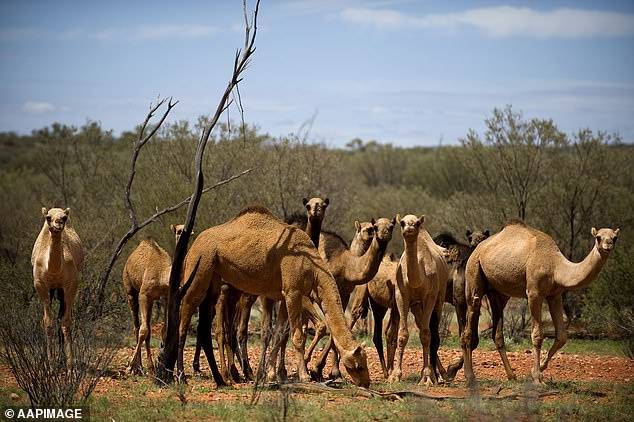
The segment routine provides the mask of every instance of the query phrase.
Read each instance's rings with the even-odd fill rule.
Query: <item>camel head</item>
[[[70,208],[63,209],[59,208],[52,208],[49,210],[43,207],[42,210],[42,214],[45,218],[46,223],[51,233],[61,233],[64,229],[68,219],[70,212]]]
[[[362,387],[368,388],[370,385],[370,380],[367,362],[367,357],[363,346],[359,345],[352,351],[344,351],[341,361],[355,384]]]
[[[595,245],[601,254],[609,254],[612,250],[617,240],[620,229],[618,228],[614,230],[607,228],[602,228],[598,230],[592,226],[591,232],[592,236],[596,239]]]
[[[364,244],[368,245],[374,236],[375,226],[370,222],[361,222],[360,224],[359,220],[355,221],[356,234],[359,238]]]
[[[466,232],[466,236],[468,240],[469,244],[469,246],[473,249],[480,243],[491,235],[488,229],[484,231],[477,231],[477,230],[472,232],[471,230],[467,228]]]
[[[179,224],[177,225],[170,225],[170,229],[174,235],[175,237],[175,244],[177,244],[184,230],[184,224]],[[196,232],[192,231],[190,236],[190,240],[192,239],[195,233]]]
[[[376,236],[378,241],[387,244],[391,240],[392,236],[393,229],[396,223],[396,216],[392,219],[384,218],[380,218],[377,220],[372,219],[371,224],[373,225]]]
[[[322,221],[325,215],[325,211],[329,204],[329,198],[323,199],[316,197],[309,199],[303,197],[303,203],[307,211],[307,215],[309,220],[313,221],[317,220]]]
[[[419,218],[414,215],[407,215],[402,218],[397,213],[396,221],[401,227],[403,238],[407,241],[417,240],[418,235],[419,231],[424,221],[425,216],[423,215]]]

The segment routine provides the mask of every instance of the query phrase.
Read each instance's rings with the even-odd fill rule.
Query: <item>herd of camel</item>
[[[562,292],[586,286],[597,277],[615,244],[620,229],[591,229],[594,246],[582,263],[568,262],[550,236],[519,221],[510,221],[495,235],[486,231],[466,232],[469,243],[464,245],[447,232],[432,238],[424,226],[425,216],[406,215],[354,223],[356,231],[350,245],[338,234],[321,229],[330,200],[318,198],[302,199],[306,212],[295,214],[284,223],[260,205],[245,208],[235,218],[199,233],[186,255],[182,280],[193,280],[181,303],[177,371],[184,375],[183,351],[192,316],[198,311],[197,344],[193,367],[199,372],[200,351],[204,351],[215,381],[220,385],[242,379],[234,361],[238,360],[244,379],[254,379],[247,353],[248,324],[252,306],[259,297],[262,313],[261,350],[268,358],[259,363],[259,376],[278,381],[286,379],[285,350],[289,335],[297,358],[297,373],[300,381],[320,379],[329,354],[332,358],[331,378],[340,376],[340,363],[356,385],[367,387],[370,383],[366,352],[351,332],[355,322],[371,308],[374,316],[374,340],[384,377],[393,382],[401,380],[403,353],[409,338],[407,317],[412,311],[420,336],[423,358],[420,384],[429,385],[452,380],[463,365],[468,385],[475,382],[471,354],[478,344],[478,326],[482,297],[487,296],[491,308],[493,338],[509,379],[516,378],[506,355],[503,333],[503,310],[510,297],[527,298],[532,320],[533,363],[530,377],[538,385],[550,360],[567,340],[563,316]],[[70,208],[41,209],[45,220],[32,252],[34,286],[44,306],[43,324],[49,339],[54,335],[51,302],[56,295],[60,302],[59,319],[67,362],[72,366],[71,311],[83,262],[83,250],[78,234],[67,225]],[[131,371],[142,372],[141,355],[145,343],[148,371],[155,371],[150,345],[152,305],[168,293],[171,256],[152,239],[143,239],[130,255],[123,270],[123,283],[133,318],[136,347],[129,366]],[[444,301],[455,305],[463,356],[445,369],[438,358],[440,317]],[[557,336],[543,362],[540,357],[543,338],[542,305],[546,300]],[[385,253],[398,224],[405,249],[400,258]],[[328,342],[315,359],[311,359],[319,340],[329,334]],[[220,366],[215,361],[212,344],[212,325],[213,319]],[[305,349],[309,322],[315,333],[311,344]],[[184,226],[170,226],[177,242]],[[389,320],[384,332],[383,319],[389,309]],[[350,321],[344,314],[351,299]],[[383,350],[383,334],[386,338],[387,360]]]

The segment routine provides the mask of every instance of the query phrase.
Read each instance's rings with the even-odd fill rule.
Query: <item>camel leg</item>
[[[272,317],[273,307],[275,302],[272,300],[261,296],[260,299],[262,312],[261,331],[261,354],[256,376],[257,380],[263,380],[265,376],[265,368],[268,364],[266,358],[268,354],[270,360],[270,350],[271,348],[270,341],[272,334]]]
[[[204,352],[214,380],[219,387],[227,385],[219,370],[213,352],[213,346],[211,334],[212,322],[214,318],[215,310],[214,303],[218,300],[209,291],[199,306],[198,315],[199,316],[197,334],[197,341]],[[191,311],[186,306],[182,306],[181,315],[181,328],[183,323],[183,310],[187,310],[189,315],[189,319],[191,319]],[[182,359],[182,348],[179,346],[179,358]],[[184,349],[184,339],[181,335],[181,342]],[[187,328],[185,328],[185,337],[186,339]]]
[[[395,299],[400,318],[399,323],[395,365],[387,381],[391,383],[400,381],[402,376],[402,364],[403,354],[409,338],[409,334],[407,324],[407,317],[409,313],[409,297],[406,295],[402,295],[401,292],[409,288],[399,281],[399,285],[395,291]]]
[[[192,364],[192,368],[195,374],[196,373],[200,373],[200,362],[201,344],[198,339],[198,335],[195,348],[195,351]]]
[[[254,378],[253,371],[250,365],[247,348],[248,344],[248,326],[250,318],[252,306],[257,298],[257,296],[246,294],[242,294],[239,304],[239,325],[237,333],[238,351],[243,374],[246,380],[253,380]]]
[[[305,334],[302,328],[303,312],[302,300],[304,296],[299,292],[290,292],[285,297],[286,306],[290,328],[292,335],[292,340],[298,361],[297,365],[297,369],[300,382],[310,382],[310,377],[308,373],[304,359]]]
[[[227,312],[227,305],[230,286],[224,283],[221,288],[221,292],[216,305],[216,316],[214,330],[219,356],[220,366],[220,373],[225,381],[226,384],[232,384],[232,380],[228,370],[226,353],[228,349],[226,342],[227,336],[226,330],[228,317]]]
[[[138,300],[139,292],[134,290],[130,290],[127,294],[127,298],[133,320],[134,330],[133,332],[135,341],[138,341],[138,336],[140,327],[139,310],[139,304]]]
[[[393,369],[394,365],[394,359],[397,345],[397,341],[399,322],[400,318],[398,312],[395,307],[390,310],[390,316],[388,320],[388,324],[385,330],[385,334],[387,346],[387,360],[386,364],[387,374],[391,373]]]
[[[150,299],[147,300],[145,315],[145,324],[147,328],[147,334],[145,337],[145,342],[147,362],[148,370],[150,374],[155,374],[155,368],[151,351],[151,321],[152,317],[153,301]]]
[[[64,346],[64,351],[66,358],[68,372],[71,371],[73,366],[72,338],[71,334],[72,316],[72,305],[74,301],[76,293],[76,288],[75,286],[64,290],[60,299],[60,313],[63,309],[63,313],[61,319],[61,328],[63,336]]]
[[[236,382],[241,382],[242,380],[240,373],[237,368],[235,360],[237,356],[239,360],[239,355],[237,339],[237,331],[239,322],[237,317],[238,305],[242,292],[232,287],[227,304],[227,319],[224,327],[225,339],[225,343],[227,348],[228,366],[229,373],[232,379]]]
[[[42,325],[46,335],[46,344],[47,354],[50,360],[53,358],[52,351],[52,342],[51,340],[54,335],[54,327],[52,319],[51,296],[50,290],[41,282],[36,281],[34,285],[38,295],[43,303],[43,308],[44,313],[42,321]]]
[[[304,314],[312,323],[315,329],[315,334],[311,343],[305,353],[304,360],[306,363],[310,362],[312,354],[320,339],[326,335],[327,331],[326,323],[325,322],[318,313],[310,299],[306,297],[303,297],[302,302]]]
[[[487,295],[491,309],[492,321],[492,333],[494,342],[502,360],[508,379],[511,380],[517,379],[510,365],[506,352],[503,329],[503,312],[509,297],[502,294],[496,291],[492,290],[487,293]]]
[[[377,351],[384,377],[385,378],[389,377],[388,376],[387,368],[384,355],[382,334],[382,325],[385,314],[388,310],[380,306],[373,301],[371,301],[372,311],[373,311],[374,319],[373,342]],[[353,326],[355,321],[354,320],[352,324]]]
[[[282,382],[285,380],[279,363],[276,365],[282,344],[287,339],[288,323],[288,318],[287,305],[285,300],[281,300],[280,306],[276,324],[276,327],[273,344],[268,361],[267,379],[271,382],[277,381]]]
[[[541,314],[543,301],[543,297],[540,296],[531,292],[527,292],[529,309],[530,309],[532,320],[532,330],[531,337],[533,345],[533,366],[531,372],[532,379],[535,384],[543,384],[540,368],[541,348],[543,341],[542,316]]]
[[[340,365],[340,361],[339,350],[337,349],[331,334],[331,339],[330,343],[332,360],[332,365],[331,370],[329,375],[329,379],[336,379],[341,378]],[[342,304],[342,308],[345,313],[350,298],[350,294],[345,293],[341,295]]]
[[[461,301],[454,301],[455,305],[455,310],[458,326],[459,339],[461,337],[464,331],[466,323],[467,306],[465,301],[463,300]],[[465,359],[461,356],[458,360],[450,364],[446,372],[446,379],[451,382],[455,377],[457,373],[462,367]]]
[[[418,385],[430,386],[437,383],[435,375],[430,366],[431,344],[431,335],[430,324],[431,316],[433,312],[433,308],[424,306],[420,304],[415,306],[411,307],[411,311],[414,315],[416,323],[419,329],[419,334],[422,348],[423,358],[423,368],[421,372],[421,378]]]
[[[563,317],[563,299],[561,294],[553,297],[547,298],[547,301],[552,320],[554,325],[556,338],[553,344],[549,350],[548,354],[543,363],[541,364],[540,369],[543,372],[547,367],[549,362],[559,349],[560,350],[567,341],[567,336],[565,324]]]
[[[464,366],[464,373],[468,386],[474,386],[476,381],[473,369],[472,352],[477,348],[479,340],[479,334],[478,329],[482,298],[484,295],[486,280],[480,266],[479,260],[474,260],[472,255],[467,264],[465,288],[466,292],[467,312],[467,318],[465,328],[461,338],[461,347],[463,352]]]
[[[140,328],[138,334],[137,342],[133,356],[129,364],[129,371],[134,374],[142,374],[142,362],[141,358],[142,350],[141,350],[144,343],[149,336],[150,329],[149,327],[150,321],[148,317],[148,311],[151,312],[151,306],[145,293],[141,292],[138,297],[140,316]],[[150,364],[149,353],[148,355],[148,369]]]

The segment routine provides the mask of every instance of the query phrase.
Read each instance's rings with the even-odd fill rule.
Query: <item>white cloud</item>
[[[628,36],[634,36],[634,15],[614,12],[565,8],[548,11],[540,11],[523,7],[499,6],[486,8],[469,9],[458,13],[430,14],[419,16],[409,15],[390,9],[348,8],[342,11],[340,16],[345,21],[358,24],[372,25],[380,28],[397,29],[409,28],[454,30],[466,27],[474,28],[492,37],[521,36],[539,38],[574,38]]]
[[[26,101],[23,106],[23,111],[30,114],[41,114],[50,113],[56,110],[55,106],[51,103],[39,101]]]
[[[145,40],[176,39],[194,39],[207,37],[218,30],[212,26],[196,24],[180,24],[178,25],[148,25],[133,29],[117,28],[110,28],[99,31],[94,34],[95,38],[104,41],[120,39]]]

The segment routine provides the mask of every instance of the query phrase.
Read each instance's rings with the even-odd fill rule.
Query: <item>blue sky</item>
[[[582,127],[619,133],[628,141],[634,141],[634,2],[550,1],[513,2],[312,0],[282,1],[262,0],[256,55],[241,87],[246,121],[277,137],[293,132],[314,115],[313,138],[337,147],[356,137],[407,146],[456,143],[470,128],[481,130],[492,109],[510,104],[528,117],[550,117],[568,133]],[[235,49],[243,44],[241,1],[237,0],[197,1],[72,1],[38,2],[3,0],[0,5],[0,130],[25,133],[56,121],[77,125],[93,119],[116,131],[131,129],[143,119],[150,102],[160,95],[180,99],[172,118],[194,121],[197,116],[213,111],[229,76]],[[232,108],[231,117],[237,121],[239,113]]]

